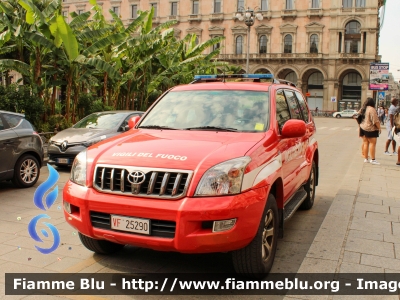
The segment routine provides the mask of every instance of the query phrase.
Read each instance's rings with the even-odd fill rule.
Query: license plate
[[[63,158],[59,158],[58,157],[57,162],[63,164],[68,164],[69,163],[69,159]]]
[[[111,215],[111,228],[123,231],[133,232],[138,233],[150,235],[150,220],[137,218],[120,216],[116,215]]]

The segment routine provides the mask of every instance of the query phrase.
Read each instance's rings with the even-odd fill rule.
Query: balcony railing
[[[196,21],[201,21],[201,15],[197,14],[190,14],[188,18],[189,22]]]
[[[317,17],[322,18],[323,16],[323,10],[318,8],[312,8],[307,10],[307,14],[308,18],[315,17]]]
[[[168,16],[168,19],[171,20],[175,20],[179,22],[179,16],[177,15],[172,15]]]
[[[364,53],[340,53],[340,57],[343,58],[362,58],[364,57]]]
[[[210,21],[220,21],[224,20],[224,14],[222,13],[212,13],[210,16]]]
[[[297,11],[295,10],[283,10],[282,9],[281,14],[282,19],[288,18],[289,17],[295,19],[297,16]]]
[[[265,53],[261,54],[255,53],[250,53],[249,56],[250,59],[284,59],[288,58],[299,59],[310,59],[308,58],[320,59],[325,57],[329,57],[329,55],[325,55],[325,56],[321,53]],[[246,59],[246,55],[245,53],[243,54],[221,54],[217,57],[220,59],[231,60],[235,60]]]

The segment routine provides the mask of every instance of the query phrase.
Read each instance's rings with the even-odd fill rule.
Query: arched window
[[[195,43],[197,46],[199,43],[199,38],[196,34]]]
[[[289,81],[295,84],[297,83],[297,76],[295,72],[292,71],[290,72],[285,76],[285,80]]]
[[[318,35],[316,34],[312,34],[310,37],[310,53],[318,53]]]
[[[345,53],[358,53],[361,48],[361,32],[360,30],[361,26],[359,22],[355,21],[351,21],[346,25],[345,30]]]
[[[242,54],[243,52],[243,38],[242,36],[238,36],[236,39],[236,54]]]
[[[265,35],[261,35],[263,36],[260,36],[259,43],[259,52],[260,54],[267,53],[267,39]]]
[[[289,34],[284,37],[284,53],[292,53],[292,36]]]

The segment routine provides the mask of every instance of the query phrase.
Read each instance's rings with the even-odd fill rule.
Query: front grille
[[[175,234],[176,226],[176,222],[171,221],[155,220],[150,219],[150,236],[159,237],[170,238],[174,238]],[[90,215],[92,226],[96,228],[100,228],[119,232],[119,230],[111,229],[111,215],[106,213],[96,212],[90,211]],[[124,233],[135,234],[139,234],[137,233],[127,232],[123,231]],[[130,216],[125,216],[128,217]]]
[[[177,199],[185,196],[193,171],[169,169],[155,169],[139,167],[129,167],[97,165],[94,176],[94,188],[99,191],[108,193],[119,194],[141,197],[151,198],[172,199]],[[131,187],[133,186],[128,179],[128,175],[137,171],[143,172],[145,176],[144,181],[133,188]]]

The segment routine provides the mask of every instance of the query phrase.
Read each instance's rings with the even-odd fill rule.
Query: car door
[[[293,194],[296,183],[294,172],[296,168],[296,157],[292,156],[296,154],[294,150],[297,142],[297,138],[286,138],[280,135],[278,137],[279,141],[278,146],[278,150],[282,156],[282,172],[284,188],[284,201],[287,201],[289,197]],[[291,117],[291,111],[285,94],[284,89],[280,89],[276,91],[275,100],[276,98],[276,116],[280,132],[285,124]]]
[[[0,114],[0,180],[4,179],[9,178],[10,174],[12,174],[14,166],[16,159],[14,156],[14,149],[17,144],[18,146],[18,138],[17,134],[13,131],[5,120],[3,114]]]
[[[302,184],[302,176],[299,176],[302,168],[303,168],[305,150],[304,145],[307,139],[304,135],[303,137],[291,138],[291,144],[288,150],[288,156],[290,160],[288,163],[290,171],[290,174],[288,174],[288,188],[291,194],[295,192]],[[304,121],[302,110],[299,104],[294,90],[285,89],[284,91],[290,112],[291,119],[294,119]]]

